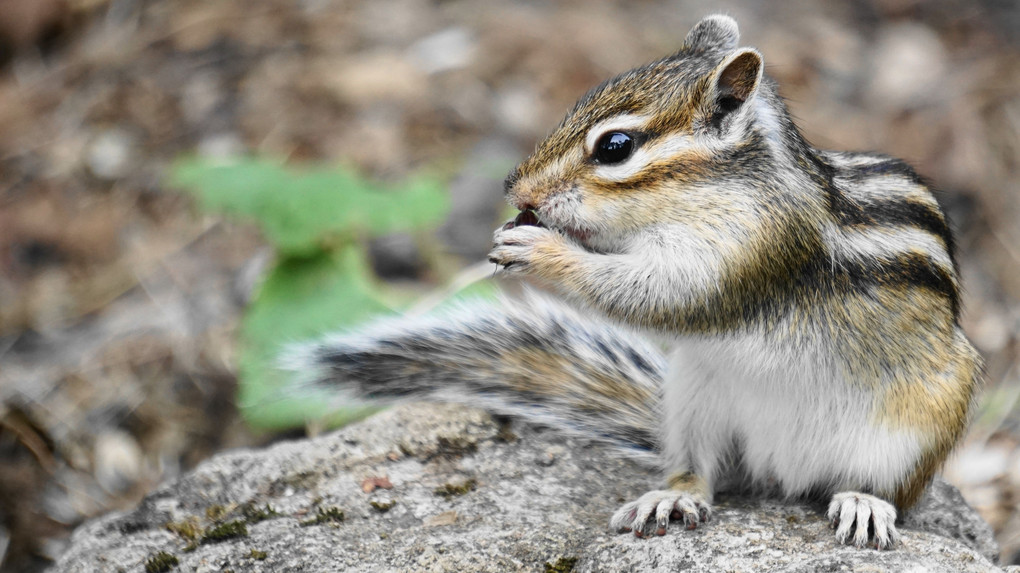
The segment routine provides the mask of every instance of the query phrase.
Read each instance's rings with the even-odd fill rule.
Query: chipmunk
[[[738,47],[739,31],[733,18],[714,14],[694,25],[678,53],[610,79],[584,96],[556,129],[505,180],[506,199],[522,214],[496,231],[490,260],[509,273],[533,277],[553,287],[584,310],[576,311],[534,295],[504,308],[473,309],[451,316],[388,324],[306,345],[295,355],[294,368],[308,371],[331,390],[370,399],[422,398],[467,403],[518,416],[611,443],[638,457],[654,457],[666,474],[664,486],[622,506],[609,521],[614,530],[663,535],[671,518],[691,528],[710,520],[713,493],[734,481],[768,485],[791,497],[825,494],[838,542],[887,548],[897,543],[896,513],[913,506],[965,429],[980,375],[980,358],[959,327],[960,294],[950,228],[931,191],[904,162],[878,154],[820,151],[807,143],[794,124],[757,50]],[[641,335],[670,345],[665,356]]]

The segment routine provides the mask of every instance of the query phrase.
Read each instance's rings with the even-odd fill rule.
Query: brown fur
[[[712,492],[705,480],[701,477],[691,472],[681,472],[668,477],[666,481],[667,487],[670,489],[689,492],[709,500],[712,498]]]

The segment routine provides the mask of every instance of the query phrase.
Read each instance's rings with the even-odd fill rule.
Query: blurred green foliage
[[[277,367],[282,346],[358,323],[373,315],[389,311],[401,301],[386,300],[365,257],[362,242],[369,237],[390,233],[434,228],[446,217],[450,201],[441,180],[425,175],[414,176],[398,186],[382,187],[343,167],[287,167],[262,159],[211,160],[191,158],[178,161],[171,170],[171,183],[190,192],[203,210],[257,223],[276,250],[276,260],[255,293],[241,325],[241,352],[239,360],[239,404],[246,421],[256,429],[280,429],[299,426],[310,420],[323,420],[330,425],[340,424],[365,414],[365,408],[341,408],[310,392],[284,392],[286,374]]]

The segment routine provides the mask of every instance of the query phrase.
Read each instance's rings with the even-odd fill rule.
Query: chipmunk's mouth
[[[534,226],[548,228],[539,219],[536,213],[530,209],[521,211],[513,220],[503,225],[503,230],[508,230],[516,227],[525,226]]]
[[[592,236],[592,232],[561,226],[555,226],[547,225],[540,220],[536,212],[530,208],[519,213],[512,222],[510,221],[503,225],[503,230],[506,230],[521,226],[535,226],[552,230],[558,232],[571,238],[583,246],[588,247],[588,242]]]

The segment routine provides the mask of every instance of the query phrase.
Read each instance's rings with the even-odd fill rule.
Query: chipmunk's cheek
[[[585,200],[581,190],[572,185],[562,185],[563,189],[549,194],[539,206],[539,218],[555,226],[569,222],[575,218],[579,212],[584,208]]]
[[[622,231],[628,227],[631,219],[635,217],[635,212],[624,198],[620,197],[614,200],[599,194],[592,194],[585,197],[583,208],[578,211],[578,218],[585,221],[585,226],[592,231],[593,235],[599,234],[595,230],[602,229],[611,230],[617,232]]]

